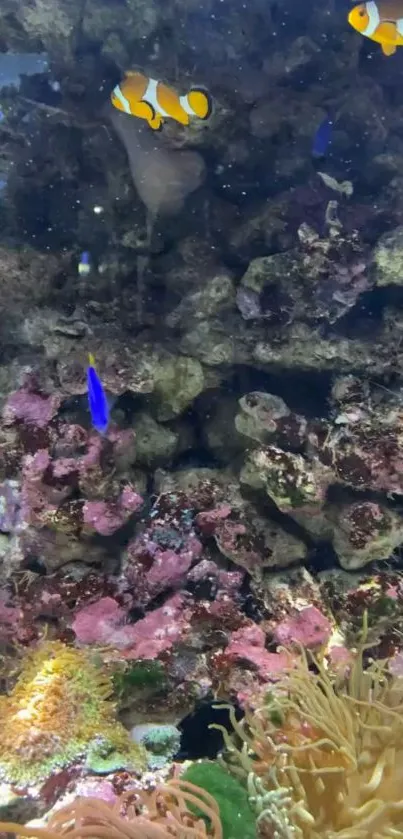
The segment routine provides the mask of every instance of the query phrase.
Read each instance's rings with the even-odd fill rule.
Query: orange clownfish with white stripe
[[[212,109],[211,99],[207,91],[202,88],[194,87],[185,95],[181,96],[172,88],[162,82],[148,77],[139,72],[127,72],[124,80],[113,89],[111,96],[111,101],[114,107],[126,113],[146,120],[153,130],[159,130],[162,126],[165,119],[170,118],[186,126],[190,123],[190,118],[194,117],[205,120],[210,116]]]
[[[348,15],[348,20],[352,27],[363,35],[380,44],[384,54],[388,56],[394,54],[398,46],[403,46],[403,0],[370,0],[353,8]]]

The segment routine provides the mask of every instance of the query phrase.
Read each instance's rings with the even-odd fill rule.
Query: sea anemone
[[[64,836],[70,839],[154,839],[222,839],[222,830],[217,803],[207,792],[189,782],[173,779],[164,784],[158,785],[152,793],[129,791],[118,797],[114,805],[97,798],[80,797],[54,812],[45,828],[22,826],[12,822],[0,822],[0,831],[35,839],[59,839]]]
[[[260,708],[247,710],[243,721],[237,721],[232,710],[231,719],[235,734],[225,733],[228,766],[247,781],[250,800],[258,815],[257,823],[262,836],[278,839],[403,839],[403,679],[389,674],[386,662],[372,662],[365,670],[363,660],[365,645],[361,644],[348,675],[342,679],[330,676],[323,662],[316,660],[309,662],[304,652],[295,667],[266,699]]]

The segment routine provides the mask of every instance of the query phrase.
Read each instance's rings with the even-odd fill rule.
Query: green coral
[[[156,724],[150,723],[135,726],[132,732],[132,739],[141,745],[146,749],[148,757],[148,766],[150,770],[156,770],[164,767],[170,761],[174,758],[180,747],[181,734],[176,726],[169,724]]]
[[[207,761],[201,761],[190,766],[182,776],[182,779],[198,786],[210,793],[218,803],[223,830],[223,839],[256,839],[256,833],[255,816],[250,807],[248,796],[248,792],[237,779],[232,776],[218,763]]]
[[[134,691],[149,692],[153,693],[158,691],[163,690],[167,687],[167,680],[165,671],[161,662],[152,660],[139,660],[127,665],[125,670],[118,671],[112,676],[114,690],[120,705],[125,705]]]
[[[86,767],[96,774],[108,774],[123,769],[136,768],[135,762],[130,760],[127,749],[119,751],[115,746],[113,742],[107,738],[100,737],[89,745],[85,763]]]
[[[112,678],[101,668],[97,666],[85,651],[72,648],[56,641],[42,643],[23,660],[21,673],[11,694],[0,697],[0,778],[9,783],[25,786],[42,782],[54,771],[86,758],[98,752],[98,758],[115,765],[117,755],[120,769],[123,765],[132,770],[140,770],[146,767],[146,754],[142,747],[132,743],[128,733],[116,719],[116,706],[112,700],[113,688]]]

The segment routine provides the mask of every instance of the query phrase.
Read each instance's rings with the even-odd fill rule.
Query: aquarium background
[[[0,17],[0,825],[3,835],[19,835],[17,826],[38,819],[23,835],[147,839],[403,839],[403,691],[403,344],[403,2],[368,4],[379,21],[370,37],[359,31],[360,12],[346,1],[248,0],[2,0]],[[127,104],[127,112],[116,107],[115,90]]]

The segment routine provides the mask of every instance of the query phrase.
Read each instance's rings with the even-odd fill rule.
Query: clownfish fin
[[[156,115],[153,106],[145,100],[143,100],[134,103],[131,107],[131,111],[132,115],[136,116],[149,122],[149,121],[154,119]]]
[[[381,46],[383,53],[388,56],[394,54],[397,46],[398,36],[397,23],[390,20],[382,20],[377,31],[377,39]]]
[[[396,45],[394,44],[386,43],[382,43],[381,46],[383,52],[385,56],[389,56],[394,54],[396,51]]]
[[[212,100],[210,95],[206,89],[201,87],[192,87],[187,96],[188,101],[190,106],[198,118],[204,120],[208,119],[211,115],[212,111]]]
[[[155,115],[149,120],[148,121],[149,126],[155,131],[159,131],[162,129],[163,123],[164,121],[160,115],[153,114]]]
[[[88,356],[89,366],[95,369],[95,361],[94,357],[92,353],[88,353]]]

